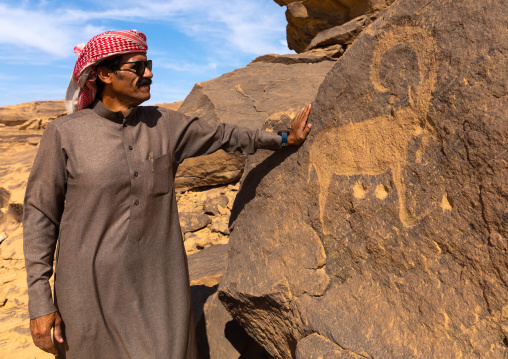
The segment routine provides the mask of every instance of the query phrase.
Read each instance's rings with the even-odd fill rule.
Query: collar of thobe
[[[93,106],[93,110],[100,116],[107,119],[120,124],[124,123],[124,118],[126,122],[131,120],[134,116],[136,112],[137,107],[132,107],[129,112],[125,117],[121,111],[113,111],[109,109],[98,99]]]

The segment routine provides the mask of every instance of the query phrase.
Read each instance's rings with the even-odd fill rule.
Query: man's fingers
[[[313,125],[310,124],[306,125],[299,136],[298,136],[301,142],[303,142],[306,138],[310,131],[312,126]]]
[[[56,356],[58,353],[51,339],[51,329],[54,328],[54,335],[56,340],[63,343],[62,328],[62,322],[58,312],[55,312],[50,314],[30,320],[30,331],[35,345],[42,350],[52,354]]]
[[[50,353],[56,356],[58,353],[52,342],[50,335],[48,335],[44,337],[44,341],[43,343],[44,347],[40,348],[43,349],[45,351]]]
[[[291,126],[291,130],[287,140],[288,145],[300,145],[305,139],[310,131],[312,126],[311,124],[307,124],[307,120],[311,109],[311,104],[309,104],[299,111],[293,122]]]
[[[311,106],[311,104],[309,104],[301,110],[299,112],[296,117],[294,122],[296,126],[295,130],[304,130],[305,124],[308,118],[310,112]]]
[[[42,350],[46,352],[50,353],[56,356],[58,353],[55,347],[54,346],[49,333],[45,334],[47,335],[40,335],[36,337],[35,336],[33,337],[34,343],[34,344]]]
[[[53,330],[54,339],[60,343],[62,343],[64,342],[62,330],[62,322],[60,317],[58,313],[56,313],[55,321],[54,332]]]
[[[312,124],[307,124],[307,126],[305,126],[303,133],[304,131],[304,138],[306,138],[310,131],[312,127]]]

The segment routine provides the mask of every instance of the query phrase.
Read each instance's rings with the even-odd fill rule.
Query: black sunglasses
[[[134,64],[135,65],[131,68],[127,69],[116,69],[116,71],[126,71],[135,70],[136,75],[141,76],[143,76],[144,72],[147,67],[151,72],[152,68],[152,60],[145,60],[147,61],[139,60],[141,61],[127,62],[123,62],[115,64],[116,65],[130,64]]]

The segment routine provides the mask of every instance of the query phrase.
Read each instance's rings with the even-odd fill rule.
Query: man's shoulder
[[[59,117],[54,120],[50,122],[48,126],[55,126],[56,128],[60,128],[74,121],[74,120],[78,120],[92,115],[96,112],[90,109],[85,109],[66,115]]]

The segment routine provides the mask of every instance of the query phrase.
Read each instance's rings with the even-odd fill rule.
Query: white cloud
[[[28,50],[37,50],[42,51],[53,56],[62,58],[68,56],[69,52],[69,47],[73,48],[75,39],[83,36],[90,37],[99,32],[103,31],[102,27],[94,26],[91,24],[77,24],[74,19],[65,17],[59,12],[43,12],[36,10],[31,10],[21,7],[9,7],[4,4],[0,4],[0,40],[0,44],[5,44]]]
[[[134,28],[149,34],[150,57],[154,60],[154,66],[162,69],[155,74],[153,97],[150,103],[176,101],[184,98],[192,88],[193,83],[214,77],[221,73],[244,65],[256,56],[267,53],[285,53],[290,52],[284,42],[286,25],[282,9],[272,0],[146,0],[142,2],[137,0],[0,0],[0,64],[8,64],[17,70],[11,73],[0,74],[0,103],[11,104],[33,100],[62,98],[76,58],[72,50],[74,46],[106,30]],[[184,35],[175,34],[175,30]],[[29,83],[34,87],[27,88]]]
[[[275,32],[281,32],[285,26],[272,9],[278,5],[269,1],[231,0],[215,1],[193,0],[146,1],[142,3],[138,1],[113,1],[99,1],[101,11],[80,9],[69,5],[65,8],[60,7],[52,8],[51,2],[38,2],[36,7],[32,1],[24,1],[17,5],[0,4],[0,45],[9,45],[26,50],[38,50],[58,58],[64,58],[70,56],[69,48],[73,48],[81,39],[88,39],[104,30],[104,22],[114,20],[145,22],[157,21],[176,24],[180,31],[193,38],[216,42],[219,45],[230,47],[247,54],[257,55],[262,53],[288,51],[272,37]]]
[[[176,63],[169,61],[163,61],[157,60],[157,67],[160,68],[171,70],[179,72],[190,72],[195,73],[204,72],[217,69],[217,65],[214,61],[203,65],[188,62],[182,63]]]

